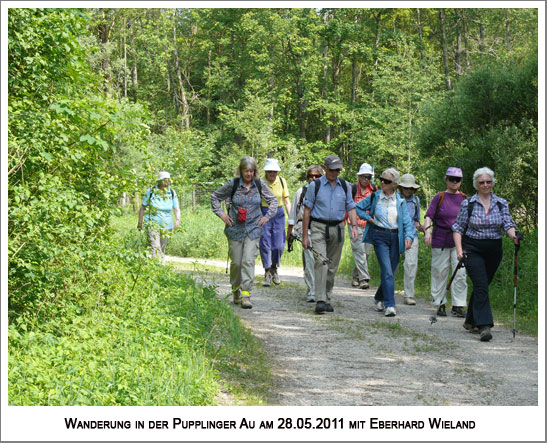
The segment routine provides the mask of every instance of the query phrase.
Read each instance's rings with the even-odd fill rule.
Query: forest
[[[533,8],[240,8],[8,9],[8,187],[7,198],[10,355],[10,401],[20,404],[81,404],[93,390],[65,394],[45,378],[34,381],[36,392],[15,383],[32,375],[23,366],[36,367],[45,356],[22,353],[30,345],[63,346],[63,330],[74,324],[93,324],[85,315],[109,315],[132,308],[140,293],[166,284],[213,304],[192,281],[176,281],[162,269],[149,263],[129,239],[114,234],[111,221],[124,212],[119,200],[130,198],[137,209],[140,196],[161,170],[170,171],[179,196],[202,188],[207,193],[233,176],[241,156],[253,155],[261,168],[268,156],[278,158],[292,193],[302,184],[307,165],[322,162],[329,153],[339,155],[344,163],[343,176],[352,182],[361,163],[369,162],[378,173],[390,167],[415,175],[424,207],[443,186],[446,167],[458,166],[464,171],[463,191],[473,195],[472,174],[479,167],[488,166],[497,174],[496,194],[507,200],[519,229],[529,238],[537,238],[538,218],[538,10]],[[210,347],[211,322],[221,315],[179,317],[181,306],[166,306],[201,340],[181,344],[191,356],[197,346]],[[119,381],[117,391],[94,399],[97,404],[130,404],[144,400],[131,397],[129,386]],[[188,395],[188,404],[208,403],[200,394]],[[97,337],[103,337],[105,353],[110,331],[106,326]],[[158,399],[152,390],[142,394],[152,403]],[[145,321],[147,313],[134,312],[134,320]],[[226,317],[226,329],[238,328]],[[529,295],[535,304],[537,322],[537,294]],[[196,309],[188,300],[183,309]],[[158,400],[168,405],[172,398]]]

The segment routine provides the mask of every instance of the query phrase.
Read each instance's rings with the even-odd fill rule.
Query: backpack
[[[432,224],[435,225],[436,223],[435,221],[437,217],[439,210],[443,200],[444,200],[445,192],[443,191],[441,192],[440,193],[440,197],[436,207],[434,216],[432,220]],[[465,198],[463,199],[467,199],[467,195],[465,193],[461,192],[458,192]]]
[[[469,224],[470,218],[472,214],[475,201],[471,201],[470,197],[468,200],[467,198],[468,204],[468,219],[466,227],[465,227],[463,235],[465,235],[467,231]],[[497,203],[498,209],[501,214],[502,209],[503,205],[502,204],[499,200],[495,203]]]
[[[298,216],[300,209],[303,203],[308,187],[308,185],[305,185],[302,190],[302,192],[296,207],[296,215]]]
[[[357,183],[353,183],[355,184],[352,184],[352,198],[355,198],[355,196],[357,192]],[[376,192],[377,190],[377,186],[373,184],[371,184],[372,190],[372,192]]]
[[[234,180],[230,196],[230,203],[232,200],[234,195],[240,184],[240,177],[236,177]],[[261,180],[259,179],[253,179],[254,182],[258,189],[260,196],[261,194],[262,189]]]
[[[316,178],[318,179],[314,179],[315,187],[315,198],[317,198],[317,195],[319,191],[321,185],[320,178]],[[340,182],[343,189],[347,197],[348,190],[347,183],[348,182],[344,179],[340,179]]]

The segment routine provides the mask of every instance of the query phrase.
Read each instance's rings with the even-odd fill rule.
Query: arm
[[[405,202],[401,206],[401,212],[397,215],[402,217],[404,237],[405,239],[405,249],[407,250],[411,248],[412,244],[412,228],[413,224],[409,214],[407,206]]]
[[[357,216],[355,208],[349,210],[348,213],[352,228],[352,238],[354,242],[358,240],[357,218]]]
[[[289,215],[291,211],[291,204],[288,196],[286,197],[284,197],[283,200],[287,215]]]
[[[303,220],[302,225],[302,244],[304,249],[308,249],[310,244],[309,236],[308,235],[308,231],[310,220],[311,209],[306,206],[304,210]]]
[[[421,219],[421,209],[420,200],[417,196],[416,198],[415,196],[417,204],[416,207],[417,211],[416,212],[416,216],[417,220],[415,220],[415,226],[418,232],[424,232],[424,227],[421,223],[420,221]]]
[[[180,225],[181,212],[179,207],[176,207],[174,210],[175,216],[174,229],[178,228]]]
[[[226,226],[231,227],[233,222],[231,217],[223,211],[222,207],[220,202],[225,200],[230,197],[231,190],[233,182],[233,179],[227,182],[220,188],[215,191],[211,194],[211,206],[212,210],[218,217],[222,219]]]
[[[430,247],[432,240],[432,235],[431,231],[432,225],[432,220],[430,217],[426,216],[424,222],[424,227],[423,227],[425,235],[425,244]]]
[[[453,237],[455,244],[457,255],[458,261],[459,259],[460,261],[463,256],[462,241],[462,236],[459,232],[455,231],[453,233]]]

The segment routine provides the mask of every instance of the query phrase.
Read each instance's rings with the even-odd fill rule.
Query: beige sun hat
[[[415,183],[415,177],[411,174],[404,174],[401,179],[399,186],[409,188],[419,189],[421,187]]]

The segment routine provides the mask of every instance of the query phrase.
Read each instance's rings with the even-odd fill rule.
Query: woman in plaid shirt
[[[494,324],[489,298],[488,288],[502,259],[502,230],[517,244],[519,240],[516,235],[515,224],[509,212],[507,201],[495,195],[491,190],[495,184],[494,173],[491,169],[484,167],[476,170],[473,176],[473,186],[478,192],[470,198],[462,202],[457,218],[452,228],[458,259],[464,258],[464,263],[468,274],[473,284],[473,288],[465,321],[464,328],[470,331],[479,329],[481,341],[489,341],[492,337],[490,329]],[[471,213],[469,217],[469,204],[472,204]]]

